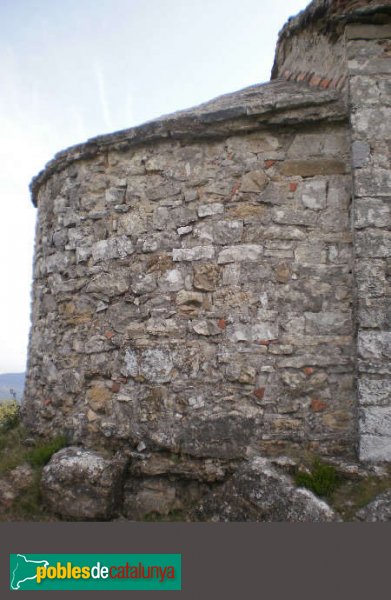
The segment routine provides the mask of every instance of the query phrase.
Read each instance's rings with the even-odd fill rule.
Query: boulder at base
[[[255,457],[242,465],[228,481],[214,490],[203,499],[193,513],[194,520],[211,521],[258,521],[275,522],[279,521],[294,522],[328,522],[340,520],[334,511],[324,502],[307,489],[296,488],[291,478],[277,471],[268,459],[260,457]]]
[[[76,447],[67,447],[54,454],[50,461],[44,468],[41,482],[43,499],[51,511],[64,517],[74,520],[104,520],[109,519],[113,516],[116,506],[116,500],[121,484],[125,463],[123,459],[115,458],[109,459],[94,451]]]
[[[356,513],[356,518],[362,521],[371,522],[382,522],[391,521],[391,490],[387,490],[378,496],[373,501],[363,508]]]

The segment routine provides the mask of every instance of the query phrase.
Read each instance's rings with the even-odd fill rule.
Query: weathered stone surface
[[[230,340],[234,342],[246,341],[273,340],[278,338],[278,325],[271,323],[256,323],[251,325],[237,324],[227,327],[227,335]]]
[[[153,292],[157,286],[157,282],[155,277],[150,274],[138,274],[133,280],[130,287],[135,294],[141,294]]]
[[[391,253],[390,175],[389,171],[390,147],[383,138],[388,138],[390,108],[386,90],[390,83],[389,59],[383,47],[391,33],[389,19],[385,24],[351,23],[346,27],[348,64],[350,79],[351,125],[353,142],[352,147],[352,162],[354,169],[354,195],[353,214],[354,218],[357,285],[359,298],[357,315],[358,325],[358,366],[360,374],[358,385],[358,397],[360,405],[360,459],[370,461],[389,461],[391,457],[389,412],[390,402],[389,377],[391,313],[389,299],[390,292],[387,267]]]
[[[132,242],[125,236],[120,236],[97,242],[92,249],[92,255],[94,263],[101,261],[117,258],[125,258],[134,252],[134,248]]]
[[[182,482],[172,478],[154,477],[155,478],[133,479],[129,479],[125,485],[124,492],[124,513],[127,518],[131,520],[141,520],[146,517],[162,517],[181,512],[185,515],[185,510],[196,502],[202,494],[202,488],[195,482]]]
[[[378,496],[371,502],[366,506],[358,511],[355,516],[358,520],[368,522],[386,522],[391,521],[391,490],[387,490]]]
[[[368,405],[383,406],[391,406],[391,380],[387,379],[371,379],[363,378],[358,381],[358,393],[360,404],[364,406]]]
[[[204,336],[212,336],[221,335],[222,331],[217,322],[212,320],[199,320],[201,321],[193,322],[192,326],[194,331],[198,334]]]
[[[192,261],[206,259],[211,259],[214,257],[215,251],[213,246],[200,246],[187,249],[173,249],[173,261],[177,262],[182,261]]]
[[[361,327],[387,330],[391,329],[391,306],[386,297],[381,297],[379,298],[359,298],[358,305],[357,319]]]
[[[255,261],[260,258],[263,252],[262,246],[251,244],[241,244],[243,245],[232,246],[224,249],[219,253],[218,258],[218,264],[224,264],[236,262],[249,261]]]
[[[313,176],[326,175],[342,174],[346,173],[347,169],[346,165],[343,161],[334,159],[328,159],[312,160],[288,160],[283,163],[281,167],[281,171],[282,175],[290,176],[313,177]]]
[[[159,288],[163,291],[168,291],[172,292],[181,290],[184,286],[184,278],[183,274],[180,270],[176,269],[169,269],[159,277],[158,284]]]
[[[386,263],[382,260],[360,260],[356,267],[356,277],[358,293],[359,297],[366,299],[373,297],[381,297],[385,295],[387,287],[386,274]]]
[[[356,185],[355,190],[358,197],[388,197],[391,183],[391,173],[385,168],[378,167],[378,168],[369,167],[356,170],[355,179]]]
[[[360,410],[360,431],[364,434],[384,436],[388,436],[391,438],[391,406],[368,406]]]
[[[163,476],[176,476],[188,480],[212,483],[218,481],[222,481],[226,478],[227,472],[230,468],[229,463],[225,463],[217,459],[195,459],[191,457],[165,453],[140,454],[132,460],[129,466],[129,475],[134,478]]]
[[[302,202],[305,207],[314,210],[320,210],[326,208],[327,200],[326,194],[327,192],[327,184],[325,180],[320,180],[318,181],[313,181],[305,183],[303,187],[302,194]]]
[[[46,437],[66,429],[74,441],[88,447],[171,454],[191,463],[200,484],[202,468],[193,463],[230,462],[226,475],[234,469],[234,462],[264,450],[272,454],[299,448],[322,454],[354,454],[358,445],[363,460],[389,460],[390,295],[391,254],[390,227],[390,78],[387,12],[371,2],[314,0],[302,15],[290,21],[281,34],[271,83],[253,86],[196,107],[131,129],[99,137],[60,153],[32,183],[33,200],[39,207],[34,274],[32,322],[24,414],[29,427]],[[141,518],[143,502],[153,509],[171,497],[162,513],[183,509],[177,503],[188,494],[180,479],[187,476],[171,469],[165,473],[129,472],[128,518]],[[357,24],[364,28],[359,35],[345,35]],[[292,492],[299,507],[304,493]],[[379,17],[386,29],[377,30]]]
[[[358,346],[359,355],[364,359],[387,360],[391,359],[391,332],[363,331],[359,333]]]
[[[384,257],[387,258],[391,257],[391,231],[373,230],[367,230],[364,232],[358,232],[356,237],[357,243],[356,247],[357,249],[357,256],[365,258],[380,258]]]
[[[104,294],[110,297],[123,294],[129,288],[129,282],[128,278],[123,271],[117,271],[115,272],[102,272],[92,277],[86,288],[86,291],[92,293]]]
[[[198,216],[201,217],[211,216],[216,214],[220,214],[224,212],[224,205],[220,203],[210,203],[212,204],[200,205],[198,208]]]
[[[257,193],[263,191],[266,187],[268,182],[268,178],[263,171],[253,171],[245,174],[242,178],[241,186],[240,188],[242,192],[250,192]]]
[[[15,501],[19,498],[20,494],[32,484],[35,476],[33,468],[27,463],[24,463],[12,469],[8,473],[4,474],[0,477],[0,511],[12,508]]]
[[[308,490],[295,488],[290,478],[276,470],[270,461],[264,458],[256,457],[243,464],[229,481],[202,499],[199,505],[193,512],[195,520],[228,521],[257,521],[326,522],[337,521],[338,517],[326,503],[318,498]]]
[[[67,518],[78,520],[105,520],[113,516],[116,507],[117,495],[125,465],[123,460],[117,459],[107,459],[93,451],[75,447],[68,447],[56,453],[43,470],[41,484],[43,500],[53,512]]]
[[[154,348],[146,349],[138,353],[130,347],[125,354],[125,365],[123,370],[124,374],[134,378],[141,377],[147,381],[153,383],[161,383],[170,382],[173,368],[173,360],[170,352],[160,348]]]
[[[360,438],[359,457],[361,461],[378,462],[387,461],[391,461],[391,436],[380,436],[376,434],[361,434]]]
[[[104,412],[107,405],[111,398],[111,394],[110,390],[102,385],[94,385],[88,389],[86,396],[86,402],[90,407],[90,408],[96,412]]]
[[[354,141],[352,145],[352,159],[354,168],[360,168],[366,165],[369,159],[370,151],[370,145],[366,142],[358,141]]]
[[[219,270],[217,266],[213,263],[207,263],[200,265],[195,265],[193,269],[193,284],[196,289],[200,289],[206,291],[211,291],[215,290],[218,284],[219,278]]]
[[[351,24],[346,27],[346,34],[349,39],[354,39],[377,40],[391,38],[391,25],[379,25],[363,24],[365,25],[357,24]]]
[[[228,245],[236,243],[241,241],[242,236],[243,232],[243,222],[236,220],[229,221],[220,221],[214,224],[213,230],[213,234],[214,240],[216,244]]]
[[[352,318],[350,312],[343,313],[341,312],[323,312],[321,313],[304,313],[305,319],[305,333],[310,335],[313,334],[331,334],[342,335],[352,333]]]
[[[361,198],[356,201],[355,224],[355,228],[376,227],[385,228],[391,226],[391,210],[389,201],[385,199],[375,199]]]

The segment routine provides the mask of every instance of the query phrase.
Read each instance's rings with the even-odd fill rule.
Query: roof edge
[[[355,21],[359,22],[380,13],[387,14],[391,14],[391,5],[389,0],[313,0],[309,5],[295,16],[290,17],[279,33],[279,38],[292,34],[309,27],[310,25],[317,24],[318,28],[327,27],[332,27],[332,25],[339,22],[348,23]]]
[[[33,203],[36,207],[39,188],[55,173],[64,169],[74,162],[92,158],[109,150],[125,151],[132,147],[170,140],[191,141],[198,139],[217,139],[231,134],[248,133],[263,126],[274,127],[289,126],[324,121],[341,121],[347,118],[346,107],[338,91],[334,90],[314,90],[305,85],[277,80],[269,83],[252,86],[230,94],[226,94],[194,108],[177,112],[134,127],[94,137],[83,143],[72,146],[56,154],[36,176],[31,180],[30,189]],[[319,118],[319,106],[325,107]]]

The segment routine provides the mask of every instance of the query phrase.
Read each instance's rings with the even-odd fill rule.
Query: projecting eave
[[[139,126],[92,138],[86,142],[69,148],[58,153],[32,181],[30,186],[33,204],[37,206],[37,197],[40,186],[54,173],[62,170],[75,161],[88,159],[111,150],[125,151],[132,147],[140,146],[170,139],[190,142],[197,139],[217,139],[238,133],[250,132],[261,127],[271,128],[326,121],[332,122],[345,120],[347,116],[346,108],[343,98],[337,90],[323,90],[302,84],[280,80],[268,83],[251,86],[239,91],[224,95],[196,107],[171,114],[146,123]]]

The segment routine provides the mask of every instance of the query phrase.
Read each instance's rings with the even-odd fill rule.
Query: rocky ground
[[[74,520],[78,521],[123,519],[145,521],[209,521],[302,522],[391,521],[391,467],[383,465],[366,466],[336,460],[326,463],[310,456],[269,458],[254,456],[219,472],[216,465],[209,464],[211,482],[200,484],[196,467],[185,457],[176,457],[177,465],[187,463],[187,476],[180,481],[171,475],[170,482],[157,473],[147,480],[128,475],[138,473],[135,464],[141,459],[119,452],[112,457],[78,447],[66,447],[55,453],[45,466],[31,460],[32,452],[36,451],[33,441],[25,440],[19,429],[7,438],[14,441],[18,435],[20,444],[27,444],[22,452],[2,461],[0,468],[0,520]],[[157,471],[168,461],[172,466],[174,457],[160,457],[160,468],[156,458],[154,464]],[[7,447],[1,450],[7,456]],[[16,466],[18,456],[22,462]]]

